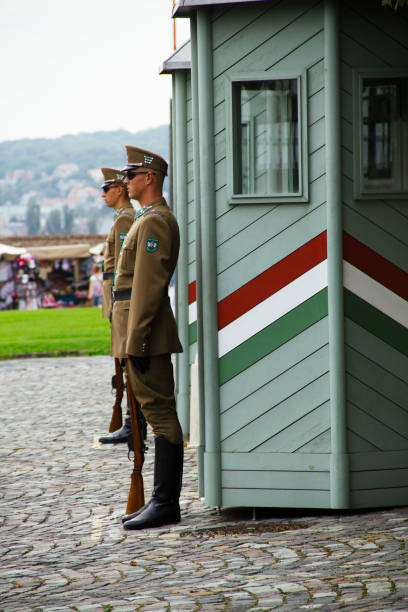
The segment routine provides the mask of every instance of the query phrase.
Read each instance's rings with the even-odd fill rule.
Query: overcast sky
[[[169,119],[169,100],[171,96],[171,76],[157,74],[163,61],[173,53],[173,23],[171,19],[172,0],[0,0],[0,63],[2,91],[0,102],[1,117],[0,128],[0,141],[42,137],[51,138],[66,134],[121,129],[137,131],[167,123]],[[189,38],[189,21],[179,18],[176,22],[177,48]]]

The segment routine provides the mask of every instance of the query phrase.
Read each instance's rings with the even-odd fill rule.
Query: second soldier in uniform
[[[114,221],[107,238],[104,251],[103,270],[103,284],[102,317],[111,319],[112,305],[111,294],[114,275],[117,265],[121,247],[134,220],[135,211],[129,199],[127,188],[124,182],[125,174],[116,169],[101,167],[104,180],[102,187],[102,196],[106,206],[114,210]],[[122,428],[121,409],[120,405],[123,394],[123,375],[120,360],[115,358],[115,365],[114,386],[116,390],[116,397],[109,431],[113,433],[100,437],[99,441],[104,444],[126,443],[131,435],[131,424],[128,410]]]

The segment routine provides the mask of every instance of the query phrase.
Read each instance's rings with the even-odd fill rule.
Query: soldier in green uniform
[[[135,211],[130,201],[127,188],[124,182],[125,174],[115,169],[103,167],[101,169],[104,179],[102,186],[102,197],[105,202],[106,206],[114,210],[114,221],[107,238],[104,250],[103,271],[103,284],[102,317],[111,319],[112,305],[111,293],[113,279],[117,264],[121,247],[134,220]],[[113,433],[100,437],[99,441],[104,444],[126,443],[132,434],[130,416],[128,409],[122,428],[121,420],[114,418],[117,413],[121,414],[120,404],[123,393],[123,374],[119,359],[115,359],[115,379],[116,397],[110,429]],[[117,428],[113,427],[116,423]]]
[[[180,521],[179,500],[182,482],[183,460],[183,437],[176,410],[171,353],[182,351],[176,324],[168,296],[168,286],[177,262],[180,242],[178,224],[162,195],[163,180],[167,172],[167,163],[163,158],[152,152],[131,146],[126,146],[128,163],[123,170],[130,197],[138,200],[142,207],[124,242],[119,258],[113,295],[111,355],[124,359],[132,390],[143,414],[153,430],[155,441],[154,490],[150,500],[140,511],[123,517],[124,529],[141,529]]]

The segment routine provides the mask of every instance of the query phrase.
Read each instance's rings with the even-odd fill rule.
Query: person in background
[[[102,307],[102,282],[103,278],[102,274],[101,269],[98,265],[94,265],[92,269],[92,274],[90,277],[89,282],[88,299],[92,300],[92,305],[98,307]]]

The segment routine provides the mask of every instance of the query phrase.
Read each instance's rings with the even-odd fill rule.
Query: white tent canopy
[[[68,245],[44,246],[30,246],[27,250],[30,254],[37,257],[41,260],[48,260],[68,258],[72,259],[81,258],[86,258],[90,256],[90,244],[66,244]]]
[[[27,249],[23,247],[15,247],[8,245],[0,243],[0,256],[2,256],[7,260],[12,261],[18,257],[18,256],[27,252]]]
[[[41,260],[50,260],[68,258],[73,259],[82,258],[86,258],[95,253],[95,249],[101,245],[91,248],[89,244],[83,243],[85,244],[73,244],[42,246],[37,246],[31,245],[27,248],[23,247],[15,247],[4,244],[0,244],[0,256],[3,256],[7,260],[15,260],[20,254],[28,253],[36,257]]]

